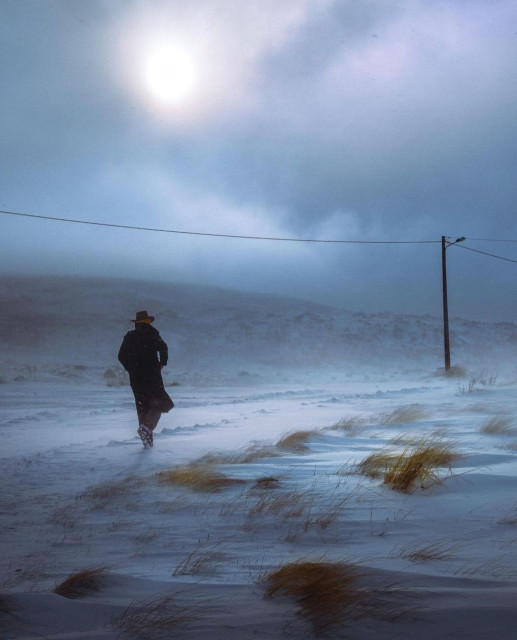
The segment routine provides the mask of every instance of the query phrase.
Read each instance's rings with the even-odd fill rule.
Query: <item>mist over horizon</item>
[[[4,381],[101,380],[106,368],[118,368],[117,355],[123,335],[132,329],[136,311],[145,309],[156,318],[155,325],[169,346],[170,364],[166,372],[167,380],[196,385],[227,384],[259,384],[291,381],[344,380],[365,376],[390,376],[410,372],[424,379],[443,368],[443,319],[438,315],[374,313],[346,310],[293,297],[245,292],[198,285],[152,282],[114,278],[19,276],[0,277],[0,295],[10,313],[0,318],[1,376]],[[508,322],[490,323],[452,317],[450,321],[452,364],[469,371],[514,372],[517,355],[517,324]]]
[[[442,281],[439,245],[432,245],[435,253],[431,278],[421,279],[419,274],[415,277],[408,273],[405,279],[405,288],[400,290],[397,283],[379,265],[379,279],[366,277],[362,282],[343,274],[343,284],[330,282],[322,275],[309,274],[305,277],[291,275],[284,279],[279,275],[277,281],[264,282],[259,271],[251,278],[236,268],[235,276],[229,277],[216,273],[206,273],[204,278],[183,272],[169,274],[156,270],[129,264],[118,269],[105,267],[102,254],[94,261],[78,265],[76,269],[56,265],[54,269],[46,260],[40,267],[33,261],[23,267],[0,270],[0,278],[32,277],[41,278],[77,278],[78,280],[115,278],[123,282],[173,284],[195,287],[203,287],[234,291],[242,294],[275,295],[367,314],[388,313],[403,315],[428,315],[442,317]],[[448,259],[448,288],[449,316],[479,321],[494,322],[514,322],[517,317],[514,310],[513,282],[484,291],[481,297],[478,277],[489,286],[488,277],[470,272],[457,274]]]

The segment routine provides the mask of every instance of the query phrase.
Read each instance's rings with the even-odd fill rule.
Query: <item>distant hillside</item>
[[[38,366],[67,365],[75,368],[115,366],[118,349],[125,332],[133,328],[131,320],[137,310],[146,309],[157,318],[155,325],[169,345],[171,362],[170,375],[185,379],[193,372],[207,374],[211,378],[291,370],[343,370],[372,366],[418,366],[432,370],[442,366],[443,339],[441,318],[432,316],[354,313],[297,299],[268,295],[251,294],[199,286],[106,279],[0,277],[0,291],[3,311],[0,318],[0,343],[2,350],[2,378],[9,379],[9,370],[28,365]],[[488,323],[451,318],[451,345],[453,362],[465,365],[480,362],[495,366],[502,362],[513,362],[517,356],[517,325],[510,323]]]

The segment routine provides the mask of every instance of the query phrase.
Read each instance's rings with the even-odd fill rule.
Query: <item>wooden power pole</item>
[[[446,237],[442,235],[442,282],[443,304],[443,316],[444,330],[443,329],[444,340],[445,374],[450,370],[450,347],[449,332],[448,309],[447,286],[446,257]]]
[[[460,242],[462,242],[467,238],[463,237],[457,238],[454,242],[446,243],[446,236],[442,236],[442,281],[443,303],[444,341],[445,373],[447,374],[451,368],[450,353],[449,327],[448,312],[447,284],[446,251],[447,247]]]

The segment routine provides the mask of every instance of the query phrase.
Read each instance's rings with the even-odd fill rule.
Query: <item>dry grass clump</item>
[[[193,607],[181,606],[177,604],[175,594],[131,604],[123,614],[111,620],[111,626],[141,640],[159,640],[172,638],[175,630],[193,620],[198,620],[201,616],[199,609]]]
[[[214,572],[217,565],[227,561],[227,555],[221,552],[216,550],[216,547],[208,548],[200,544],[186,555],[177,566],[174,570],[172,575],[176,576],[193,575],[206,574]]]
[[[75,599],[83,597],[93,592],[99,591],[105,582],[107,571],[106,567],[87,569],[71,575],[54,588],[54,593],[63,597],[71,599]]]
[[[314,496],[294,490],[279,492],[268,490],[263,493],[249,509],[248,514],[250,518],[259,514],[271,514],[284,520],[290,518],[301,516],[313,504]]]
[[[284,451],[288,451],[298,453],[302,453],[308,451],[307,443],[317,432],[313,430],[305,430],[303,431],[299,431],[288,434],[278,441],[277,448]]]
[[[156,473],[156,475],[159,481],[166,484],[171,484],[185,487],[200,491],[215,492],[227,487],[244,484],[245,480],[230,478],[220,472],[216,471],[212,465],[195,462],[185,465],[179,465],[168,470]]]
[[[371,478],[384,477],[383,483],[395,490],[406,493],[410,493],[419,487],[424,489],[441,482],[438,473],[438,468],[449,467],[460,456],[453,449],[453,444],[430,438],[423,440],[416,444],[406,447],[402,453],[395,453],[388,451],[375,452],[359,464],[359,472]]]
[[[350,416],[344,417],[337,422],[328,428],[328,430],[337,430],[345,432],[349,435],[353,435],[357,433],[364,427],[366,423],[366,419],[359,415],[354,415]]]
[[[413,423],[426,418],[427,414],[419,404],[411,404],[411,405],[400,407],[387,414],[382,414],[379,420],[381,424],[390,425]]]
[[[87,498],[93,501],[92,509],[95,510],[102,509],[119,500],[123,496],[129,494],[129,490],[127,484],[115,483],[110,483],[106,482],[95,486],[89,487],[78,497],[83,498]]]
[[[252,489],[261,490],[269,490],[277,488],[281,484],[278,478],[270,476],[265,476],[257,479],[253,485]]]
[[[286,564],[268,574],[261,580],[266,583],[265,597],[271,597],[279,595],[292,596],[299,606],[299,614],[309,620],[316,632],[322,632],[347,618],[356,618],[358,613],[357,606],[365,597],[365,591],[357,584],[361,573],[355,565],[342,562],[300,561]]]
[[[431,441],[425,441],[412,450],[407,450],[395,460],[393,466],[386,471],[384,478],[384,483],[396,491],[407,493],[412,492],[418,485],[422,488],[427,488],[432,485],[441,482],[436,470],[441,467],[450,467],[451,463],[459,456],[453,452],[450,444],[438,443]]]
[[[327,497],[322,496],[315,501],[317,507],[311,510],[307,516],[304,529],[307,531],[313,524],[321,529],[326,529],[337,520],[344,509],[345,505],[350,501],[353,493],[343,496],[334,491]]]
[[[491,371],[484,368],[482,371],[472,376],[467,384],[462,384],[458,385],[458,390],[460,395],[469,394],[478,390],[480,386],[485,387],[491,385],[495,385],[499,374],[495,371]]]
[[[382,450],[380,451],[374,452],[367,456],[364,460],[359,463],[358,468],[359,472],[364,476],[375,479],[378,478],[383,477],[386,472],[396,458],[396,454],[388,450]]]
[[[491,418],[484,423],[480,429],[480,432],[491,435],[513,435],[516,433],[516,429],[511,419],[508,416],[500,415]]]
[[[251,446],[236,452],[208,454],[199,458],[196,462],[200,464],[208,464],[212,465],[219,464],[248,464],[260,459],[274,457],[278,457],[282,454],[278,450],[271,446],[255,445]]]
[[[448,560],[454,557],[454,553],[459,549],[460,545],[452,543],[450,540],[440,539],[425,545],[419,546],[412,544],[402,549],[399,554],[401,558],[406,558],[415,563],[422,563],[432,561]]]

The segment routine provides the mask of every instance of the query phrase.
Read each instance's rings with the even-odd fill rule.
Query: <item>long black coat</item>
[[[164,387],[161,372],[161,366],[166,366],[168,359],[168,348],[157,330],[147,323],[136,323],[135,330],[128,332],[125,336],[119,351],[118,358],[124,368],[128,371],[131,385],[135,396],[144,396],[148,398],[161,397],[164,391]]]

